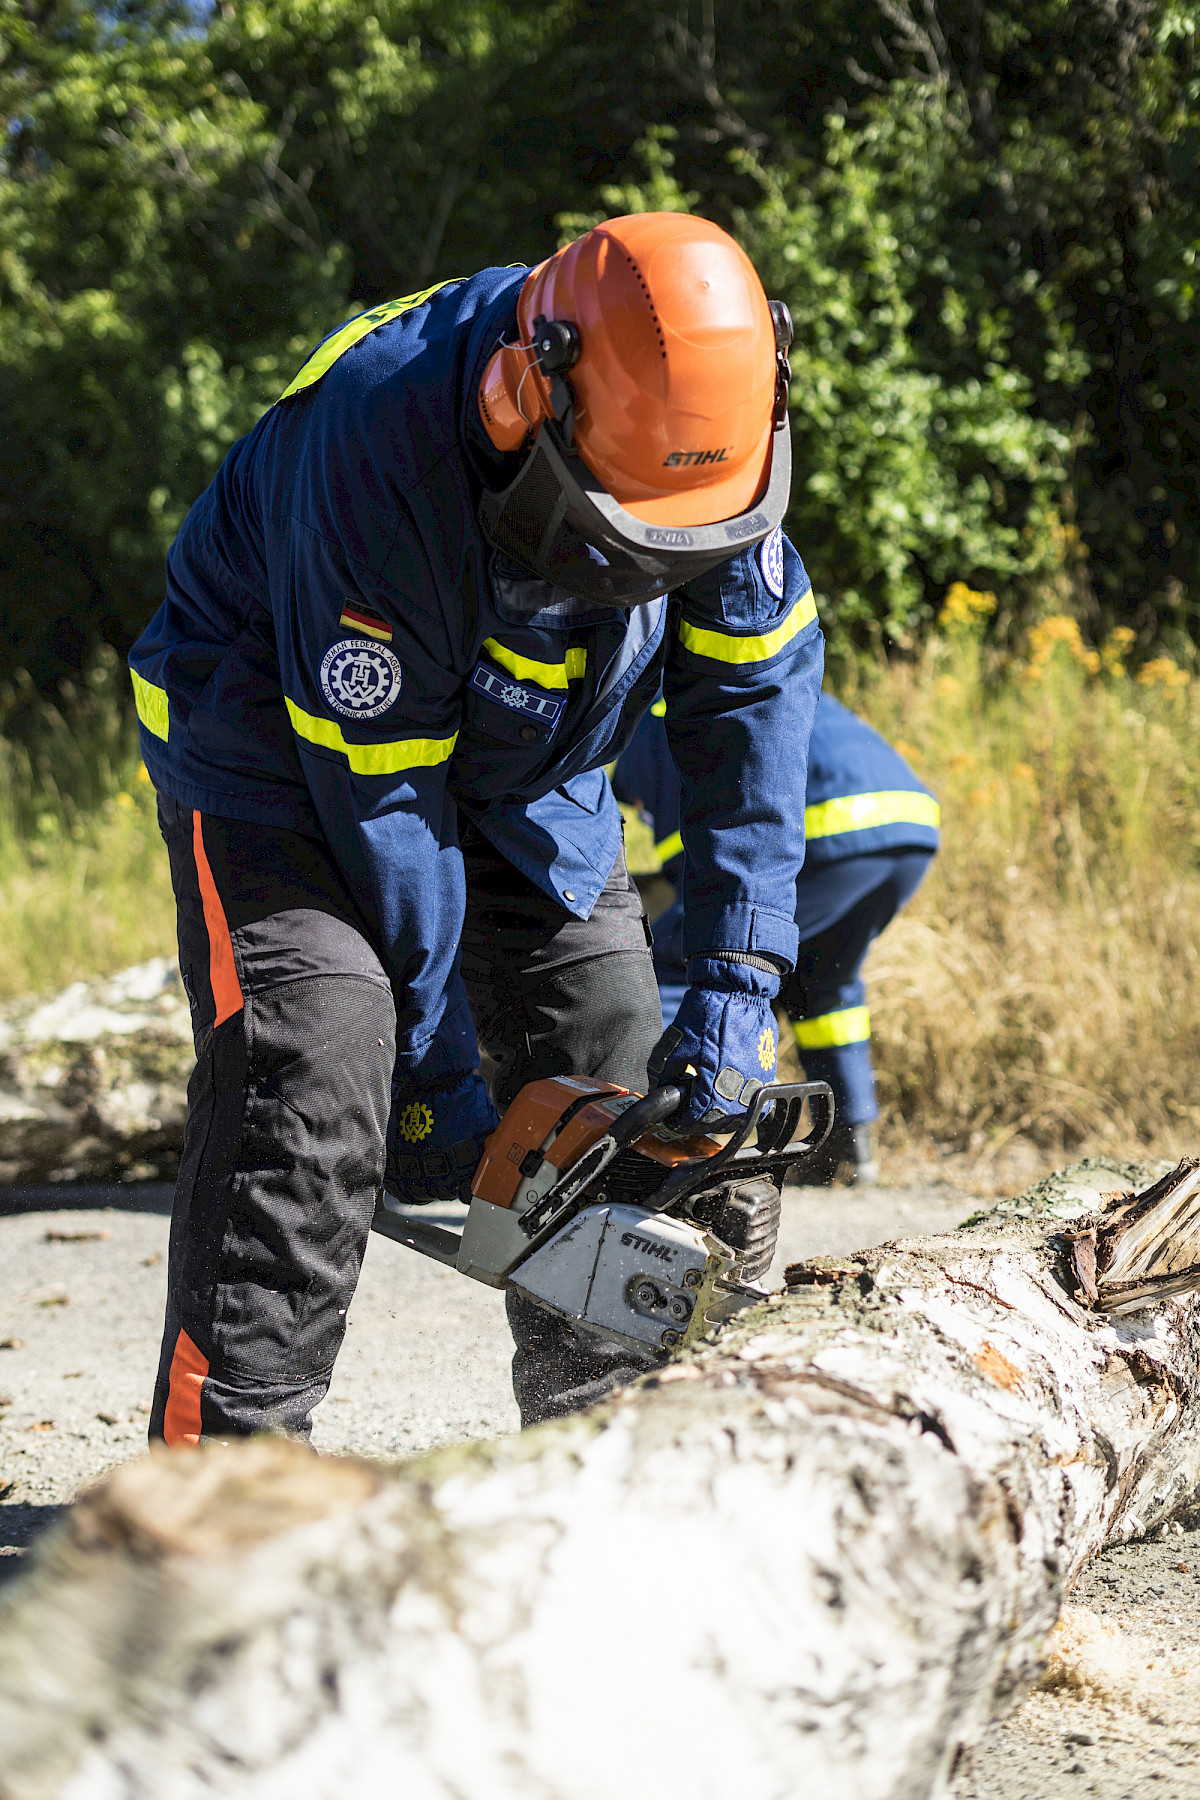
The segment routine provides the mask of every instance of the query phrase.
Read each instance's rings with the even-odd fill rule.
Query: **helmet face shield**
[[[594,603],[627,610],[660,596],[764,540],[782,521],[789,497],[791,473],[790,435],[785,422],[773,432],[767,484],[753,505],[736,517],[705,525],[669,526],[646,523],[622,507],[568,448],[555,421],[542,421],[515,479],[501,492],[485,491],[479,508],[482,534],[495,547],[555,587]]]

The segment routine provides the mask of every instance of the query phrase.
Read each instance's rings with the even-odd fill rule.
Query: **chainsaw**
[[[373,1229],[490,1287],[513,1290],[544,1309],[645,1353],[676,1356],[732,1311],[767,1294],[757,1283],[771,1265],[780,1222],[782,1184],[791,1169],[823,1145],[833,1125],[833,1092],[824,1082],[776,1083],[760,1087],[728,1138],[672,1136],[662,1128],[687,1099],[684,1088],[669,1085],[642,1096],[601,1081],[563,1076],[533,1081],[522,1089],[489,1139],[472,1183],[471,1200],[461,1232],[435,1223],[385,1192],[374,1214]],[[806,1137],[795,1141],[806,1101],[816,1122]]]

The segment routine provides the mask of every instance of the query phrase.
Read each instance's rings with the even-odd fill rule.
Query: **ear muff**
[[[575,400],[565,376],[579,359],[581,344],[577,328],[567,320],[548,320],[540,313],[534,322],[531,344],[502,345],[486,365],[478,392],[479,411],[491,441],[502,451],[517,450],[530,431],[550,417],[562,427],[568,445],[571,440],[570,414]]]
[[[499,451],[510,452],[519,448],[533,427],[548,415],[535,382],[530,378],[535,367],[529,349],[518,344],[501,346],[487,362],[478,391],[479,411],[488,436]]]

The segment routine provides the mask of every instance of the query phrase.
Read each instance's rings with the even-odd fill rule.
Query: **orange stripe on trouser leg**
[[[209,1372],[209,1363],[186,1333],[180,1329],[173,1356],[169,1377],[169,1390],[164,1417],[163,1436],[168,1446],[197,1445],[201,1435],[201,1394],[203,1383]]]
[[[231,938],[223,906],[214,881],[203,842],[201,813],[193,812],[193,831],[194,853],[210,949],[210,982],[216,1011],[214,1029],[243,1008],[244,1001],[235,963]]]

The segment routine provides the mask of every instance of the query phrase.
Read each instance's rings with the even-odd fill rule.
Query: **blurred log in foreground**
[[[1118,1267],[1095,1177],[1085,1165],[964,1231],[795,1267],[788,1295],[742,1316],[711,1346],[590,1415],[505,1441],[433,1454],[387,1471],[268,1441],[141,1460],[82,1502],[14,1587],[0,1617],[0,1791],[5,1800],[345,1800],[613,1800],[614,1795],[807,1796],[809,1800],[911,1800],[941,1791],[959,1749],[1025,1690],[1071,1573],[1105,1542],[1138,1534],[1176,1510],[1200,1480],[1196,1299],[1176,1295],[1113,1318],[1097,1311],[1075,1272],[1075,1243],[1090,1229]],[[1193,1171],[1187,1166],[1126,1223],[1148,1242]]]

